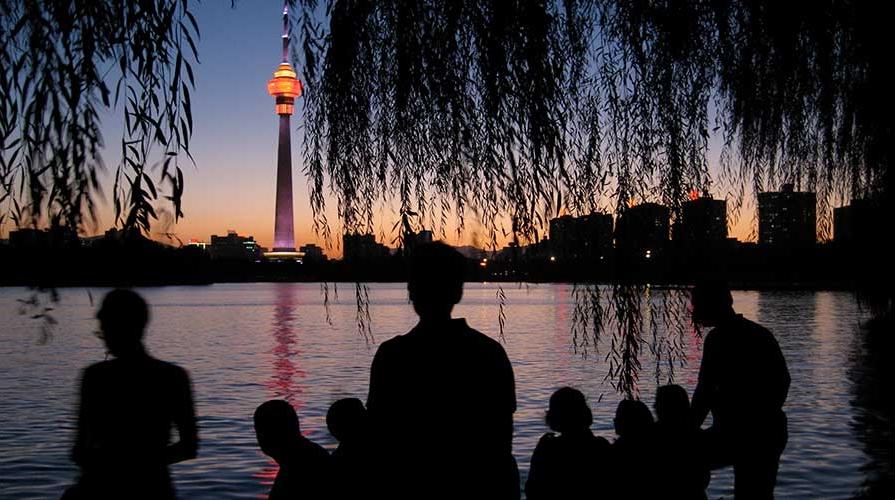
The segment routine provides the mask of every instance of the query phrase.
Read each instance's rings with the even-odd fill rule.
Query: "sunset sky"
[[[171,230],[184,242],[194,239],[208,241],[210,234],[223,234],[230,229],[253,236],[265,247],[272,243],[275,195],[277,124],[273,99],[267,94],[266,83],[279,62],[281,23],[279,0],[239,2],[234,10],[228,0],[213,0],[194,6],[201,31],[199,47],[200,64],[196,69],[197,85],[192,98],[194,129],[191,149],[198,165],[194,167],[185,159],[184,170],[186,187],[183,202],[185,217]],[[313,234],[306,178],[302,173],[300,117],[303,103],[299,97],[293,119],[293,154],[296,245],[314,242],[323,245]],[[109,111],[105,124],[106,149],[103,156],[108,169],[113,172],[120,159],[118,147],[122,124],[121,109]],[[755,207],[747,207],[731,231],[731,236],[749,240]],[[113,218],[109,192],[112,180],[110,174],[105,185],[106,199],[101,204],[99,232],[113,225]],[[377,235],[389,231],[395,219],[388,214],[377,229]],[[338,222],[332,202],[328,210],[334,234],[339,234]],[[448,241],[455,244],[470,244],[475,238],[471,232],[460,239],[449,237]],[[334,248],[326,253],[337,257],[340,249]],[[303,69],[296,68],[301,79]]]

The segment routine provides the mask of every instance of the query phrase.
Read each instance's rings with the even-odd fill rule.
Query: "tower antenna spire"
[[[288,1],[284,1],[283,18],[282,50],[282,62],[288,62],[288,49],[290,37],[289,24],[288,5]]]

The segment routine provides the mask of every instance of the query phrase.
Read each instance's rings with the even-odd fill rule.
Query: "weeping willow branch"
[[[176,219],[182,216],[183,177],[179,158],[188,157],[193,124],[190,93],[195,84],[193,64],[199,60],[195,43],[199,35],[197,22],[185,0],[120,0],[49,2],[1,0],[0,5],[0,124],[0,200],[1,222],[8,217],[17,226],[63,226],[75,233],[96,222],[95,202],[102,193],[100,178],[105,170],[100,153],[105,144],[100,129],[100,116],[108,109],[120,109],[125,126],[120,145],[122,160],[115,170],[113,192],[116,219],[125,230],[148,232],[162,198],[169,204]]]

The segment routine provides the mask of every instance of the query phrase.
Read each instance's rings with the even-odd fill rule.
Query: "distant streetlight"
[[[551,262],[555,262],[556,260],[555,256],[551,256],[550,259]]]

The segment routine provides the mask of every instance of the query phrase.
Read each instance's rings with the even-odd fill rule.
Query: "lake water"
[[[153,309],[146,342],[151,353],[189,369],[193,381],[201,438],[200,458],[171,467],[181,499],[260,498],[268,489],[276,468],[256,447],[251,418],[255,406],[270,398],[286,398],[297,407],[305,435],[331,449],[335,445],[325,428],[327,406],[340,397],[366,397],[370,362],[378,343],[410,329],[416,320],[402,284],[370,284],[373,343],[357,334],[354,284],[329,285],[329,322],[320,284],[264,284],[150,288],[141,290]],[[864,317],[851,294],[835,292],[736,292],[735,305],[738,311],[770,328],[778,337],[792,375],[792,387],[786,407],[790,423],[790,440],[781,462],[777,493],[779,498],[849,498],[892,482],[891,414],[881,414],[868,395],[876,389],[867,372],[859,325]],[[47,344],[40,344],[40,323],[18,313],[19,299],[28,298],[27,289],[0,289],[0,498],[55,498],[75,479],[76,469],[67,457],[72,442],[79,370],[105,356],[101,342],[92,333],[96,328],[92,299],[101,297],[103,290],[65,289],[53,314],[60,324]],[[546,429],[542,419],[550,393],[562,385],[576,386],[588,396],[595,415],[594,432],[612,439],[612,417],[618,398],[606,378],[605,347],[586,358],[572,351],[569,324],[573,306],[568,285],[503,285],[507,296],[505,346],[515,371],[518,405],[515,421],[514,451],[524,480],[533,446]],[[492,336],[498,336],[498,285],[470,283],[454,315],[466,317],[472,326]],[[686,349],[688,365],[676,371],[676,381],[692,392],[701,353],[698,339],[692,335]],[[732,473],[728,469],[713,475],[709,497],[732,496]],[[640,384],[641,398],[651,403],[655,387],[648,356]]]

